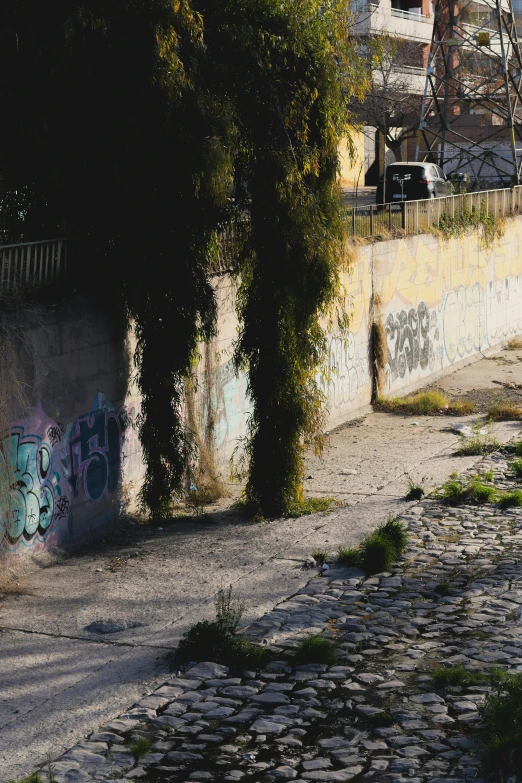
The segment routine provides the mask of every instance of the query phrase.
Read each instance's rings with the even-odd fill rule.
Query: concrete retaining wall
[[[30,414],[16,418],[2,435],[3,447],[0,457],[0,475],[6,474],[11,489],[0,500],[0,555],[12,562],[18,557],[108,532],[122,511],[133,507],[143,474],[140,443],[132,423],[139,414],[139,398],[128,390],[130,359],[125,335],[115,333],[110,319],[99,313],[94,303],[76,300],[52,314],[33,319],[28,328],[30,350],[25,348],[22,373],[32,398]],[[356,247],[351,271],[343,279],[345,306],[351,317],[349,334],[343,337],[331,332],[328,337],[328,361],[319,379],[328,401],[330,429],[344,421],[371,402],[373,371],[370,350],[371,301],[386,330],[388,354],[385,370],[384,394],[399,394],[522,331],[522,217],[510,221],[498,246],[483,250],[477,233],[445,242],[432,234]],[[237,334],[234,282],[225,276],[216,281],[219,310],[218,336],[209,346],[203,346],[192,413],[217,470],[227,479],[231,455],[245,433],[249,406],[245,376],[236,377],[232,363],[233,342]]]
[[[47,309],[30,313],[20,324],[25,333],[17,375],[30,394],[28,415],[15,419],[3,434],[0,455],[0,474],[3,486],[10,486],[0,496],[0,557],[8,555],[11,562],[20,557],[74,541],[78,542],[110,531],[118,517],[124,500],[133,499],[142,474],[141,448],[136,433],[130,424],[139,412],[139,399],[125,396],[128,384],[129,360],[125,335],[116,333],[111,320],[98,312],[95,303],[74,299],[51,314]]]

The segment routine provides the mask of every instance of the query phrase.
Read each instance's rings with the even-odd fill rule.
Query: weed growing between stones
[[[489,418],[494,421],[499,421],[520,420],[522,417],[522,408],[515,403],[510,401],[498,400],[489,406],[487,413]]]
[[[513,474],[517,479],[522,480],[522,458],[518,458],[513,460],[510,465],[510,469]]]
[[[515,441],[510,444],[508,446],[517,457],[522,457],[522,440],[518,440],[520,441]]]
[[[151,743],[149,737],[138,737],[128,744],[128,748],[134,757],[137,762],[143,757],[149,753],[151,749]]]
[[[472,475],[465,484],[462,479],[458,479],[455,473],[452,474],[450,479],[444,483],[440,489],[433,495],[450,506],[456,506],[462,504],[482,505],[482,504],[495,502],[497,495],[497,491],[494,486],[486,482],[491,481],[493,476],[490,470],[488,473]]]
[[[500,771],[504,775],[522,775],[522,673],[515,674],[507,673],[501,670],[497,670],[494,677],[495,691],[487,696],[485,703],[481,710],[482,717],[485,724],[482,740],[482,760],[487,771]]]
[[[408,535],[403,523],[393,516],[389,516],[387,520],[374,531],[365,537],[358,548],[351,548],[339,547],[337,562],[349,566],[359,566],[364,569],[367,575],[387,571],[406,549],[408,542]]]
[[[335,665],[339,658],[339,652],[337,643],[327,638],[321,634],[314,634],[307,637],[301,641],[295,652],[295,662],[299,664],[305,664],[314,663],[330,665]]]
[[[240,668],[250,666],[263,666],[271,657],[271,652],[237,635],[237,631],[245,606],[242,600],[233,596],[233,590],[231,584],[228,588],[221,588],[218,592],[215,603],[216,609],[216,619],[212,621],[202,621],[195,624],[184,633],[174,654],[174,663],[209,660],[235,668]]]
[[[468,436],[464,436],[458,449],[456,450],[455,455],[460,456],[479,456],[488,454],[500,448],[500,444],[493,433],[493,423],[489,422],[484,433],[484,425],[480,422],[476,422],[472,427],[472,433]]]
[[[38,773],[34,773],[20,780],[16,781],[6,781],[6,783],[41,783],[41,779]]]
[[[315,560],[318,565],[322,565],[325,564],[328,557],[328,552],[319,550],[315,550],[312,552],[312,556]]]
[[[522,490],[516,490],[504,493],[499,496],[498,501],[501,508],[505,509],[509,507],[518,507],[522,506]]]
[[[337,562],[341,565],[350,567],[357,566],[359,562],[359,550],[353,547],[351,548],[341,546],[338,550],[337,558]]]
[[[459,664],[451,667],[441,666],[437,666],[431,674],[435,688],[440,689],[445,689],[451,687],[458,687],[462,688],[479,684],[488,681],[489,673],[483,673],[468,671],[461,665]]]

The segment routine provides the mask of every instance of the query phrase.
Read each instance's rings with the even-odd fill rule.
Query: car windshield
[[[424,179],[426,175],[423,166],[398,165],[387,166],[387,171],[386,178],[393,181],[393,176],[397,175],[401,177],[406,174],[410,176],[412,180],[417,180]]]

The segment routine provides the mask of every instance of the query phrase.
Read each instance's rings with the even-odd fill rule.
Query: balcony
[[[380,4],[367,3],[359,14],[355,24],[355,34],[360,35],[374,35],[382,33],[387,33],[405,39],[427,44],[431,43],[433,24],[433,16],[422,15],[420,8],[413,10],[403,10],[392,8],[390,0],[382,0]]]
[[[399,90],[412,95],[423,95],[426,81],[426,68],[402,65],[400,66],[395,66],[386,80],[388,87],[394,90]],[[374,84],[378,87],[382,87],[384,79],[381,71],[373,71],[373,78]]]

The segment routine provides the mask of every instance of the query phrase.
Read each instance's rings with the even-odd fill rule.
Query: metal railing
[[[5,293],[16,290],[22,287],[43,285],[55,281],[65,273],[67,261],[67,244],[65,239],[55,239],[44,241],[0,246],[0,293]]]
[[[466,212],[474,213],[501,218],[522,213],[522,185],[510,188],[475,192],[422,200],[347,208],[349,231],[350,235],[366,238],[390,235],[395,236],[406,236],[425,233],[440,223],[442,219],[453,220]]]

